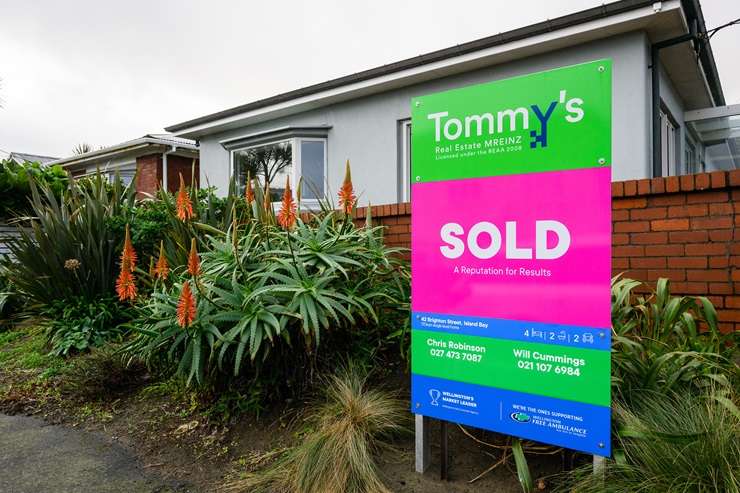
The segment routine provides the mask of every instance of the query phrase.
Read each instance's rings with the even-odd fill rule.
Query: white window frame
[[[680,127],[667,108],[661,107],[660,114],[661,146],[661,160],[662,176],[674,176],[679,174],[680,164],[679,160],[683,159],[683,156],[679,155],[679,147]]]
[[[319,199],[306,199],[302,198],[301,205],[309,207],[318,206],[320,200],[325,199],[327,195],[328,177],[328,139],[323,137],[289,137],[287,138],[280,138],[241,147],[234,148],[229,151],[230,157],[230,179],[235,178],[235,153],[241,151],[287,142],[291,142],[291,149],[292,169],[290,177],[293,196],[296,197],[296,187],[299,179],[302,175],[301,171],[302,167],[300,156],[300,146],[302,141],[319,141],[324,143],[324,181],[323,185],[324,191],[324,196]],[[275,205],[280,202],[274,202]]]
[[[302,165],[301,146],[302,142],[319,142],[323,143],[323,154],[324,158],[323,167],[323,181],[322,185],[323,191],[323,196],[317,199],[311,199],[301,198],[301,205],[310,206],[318,206],[321,200],[325,200],[327,196],[328,178],[328,144],[326,138],[316,137],[295,137],[293,140],[294,172],[292,178],[294,184],[298,183],[299,178],[303,176],[302,169]],[[296,185],[294,185],[294,196],[296,191]],[[302,194],[305,195],[305,190]]]

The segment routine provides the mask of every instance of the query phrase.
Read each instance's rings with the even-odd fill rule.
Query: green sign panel
[[[611,164],[611,60],[600,60],[583,64],[424,96],[412,101],[413,138],[412,161],[412,182],[424,182],[607,166]]]

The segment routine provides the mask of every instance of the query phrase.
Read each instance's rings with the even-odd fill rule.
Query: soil
[[[106,443],[115,448],[118,459],[127,463],[133,478],[139,473],[145,489],[123,488],[119,491],[178,491],[211,492],[254,467],[266,453],[288,446],[296,440],[300,422],[297,418],[300,406],[292,405],[260,416],[242,415],[225,423],[209,417],[187,396],[160,395],[146,390],[153,384],[145,380],[138,388],[132,388],[108,401],[88,402],[67,396],[55,387],[54,378],[39,384],[39,370],[4,370],[0,361],[0,412],[6,415],[29,416],[60,428],[59,436],[68,441],[77,436],[81,454],[95,449],[83,437],[94,436],[91,443]],[[521,492],[511,458],[473,483],[468,483],[501,459],[501,450],[477,442],[453,424],[449,429],[450,466],[448,481],[440,481],[439,431],[435,429],[432,434],[432,465],[423,476],[414,472],[414,441],[411,435],[398,440],[392,449],[383,452],[377,460],[384,481],[392,491],[404,493],[458,493],[478,491]],[[553,455],[528,457],[532,474],[539,490],[548,491],[547,477],[562,470],[563,460],[559,452]],[[2,482],[37,466],[44,456],[26,455],[24,460],[17,459],[8,467],[0,467],[0,490],[4,491]],[[477,431],[475,436],[489,443],[502,444],[506,438],[499,435]],[[54,457],[69,471],[75,468],[71,455],[63,454]],[[0,415],[0,421],[8,432],[18,431],[12,421]],[[400,385],[407,385],[408,378],[399,376]],[[33,491],[68,491],[63,489],[37,489]],[[0,346],[0,356],[7,347]]]

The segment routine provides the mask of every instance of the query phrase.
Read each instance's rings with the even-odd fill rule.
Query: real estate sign
[[[611,113],[611,61],[599,61],[423,96],[412,101],[412,408],[415,413],[609,457],[610,431]]]

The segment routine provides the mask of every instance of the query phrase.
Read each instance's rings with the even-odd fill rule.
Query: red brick
[[[654,220],[650,223],[652,231],[679,231],[688,230],[689,226],[689,219],[662,219],[660,220]]]
[[[649,197],[649,204],[652,206],[680,205],[686,203],[686,194],[671,194],[669,195],[663,195],[653,196]]]
[[[695,218],[691,220],[691,229],[727,229],[733,227],[733,219],[730,217],[708,217],[706,218]]]
[[[740,256],[731,256],[730,259],[730,264],[734,267],[740,267]]]
[[[642,256],[645,251],[645,247],[641,246],[616,246],[612,248],[612,257],[623,257]]]
[[[647,270],[637,269],[631,269],[625,271],[623,277],[642,281],[647,279]]]
[[[670,193],[674,193],[680,191],[679,180],[677,176],[669,176],[671,177],[666,177],[665,182],[665,188],[666,192]]]
[[[667,242],[668,236],[668,232],[650,232],[646,233],[633,233],[631,239],[634,244],[663,244]]]
[[[703,190],[709,188],[710,184],[710,176],[705,173],[695,175],[695,187],[699,190]]]
[[[729,182],[731,186],[736,187],[736,186],[740,186],[740,169],[737,169],[729,171]]]
[[[407,215],[403,216],[399,216],[397,219],[397,224],[410,224],[411,222],[411,217]]]
[[[612,261],[612,269],[616,269],[620,271],[625,270],[629,268],[629,259],[627,258],[613,258]]]
[[[710,191],[706,192],[701,192],[693,194],[687,194],[686,199],[687,203],[700,203],[723,202],[727,202],[729,199],[728,193],[725,191]]]
[[[715,257],[709,257],[708,262],[709,268],[728,268],[730,265],[730,259],[726,256],[719,256]]]
[[[387,231],[390,234],[395,234],[408,233],[409,231],[409,226],[407,225],[390,225],[392,226],[388,226]]]
[[[726,186],[726,171],[716,171],[711,173],[710,172],[711,188],[722,188]]]
[[[639,209],[647,206],[647,199],[643,198],[637,199],[621,199],[612,201],[612,209]]]
[[[637,193],[640,195],[646,195],[650,193],[650,179],[641,179],[637,181]]]
[[[624,182],[624,195],[628,197],[631,196],[635,196],[637,193],[637,181],[635,180],[629,180]]]
[[[630,216],[630,210],[621,209],[619,210],[612,211],[612,221],[616,222],[617,221],[624,221],[629,220]]]
[[[623,182],[612,182],[611,185],[611,189],[612,197],[620,197],[624,196],[624,186]]]
[[[709,208],[706,204],[693,204],[695,205],[690,205],[672,206],[668,208],[668,217],[687,217],[706,216],[708,212]]]
[[[630,266],[635,269],[665,269],[667,265],[666,264],[666,257],[634,257],[630,259]]]
[[[685,247],[686,251],[686,255],[692,256],[709,255],[723,255],[727,253],[727,245],[720,243],[695,243],[693,244],[687,244]]]
[[[655,281],[661,278],[667,278],[673,281],[684,281],[686,278],[686,272],[681,269],[657,269],[653,270],[648,270],[647,277],[647,281]]]
[[[639,209],[635,209],[630,211],[630,215],[631,219],[636,220],[643,220],[662,219],[666,217],[667,213],[667,207],[653,207],[651,208]]]
[[[733,204],[727,203],[712,203],[709,207],[709,211],[710,215],[724,215],[733,214],[734,212]]]
[[[711,241],[716,242],[731,241],[733,237],[733,233],[732,230],[724,229],[726,230],[715,230],[709,231],[709,237]]]
[[[707,294],[708,290],[708,286],[707,283],[699,282],[683,282],[679,283],[671,283],[671,289],[674,294],[683,294],[690,295],[694,294],[703,295]]]
[[[666,189],[665,188],[665,179],[658,177],[651,180],[651,192],[654,194],[660,194],[665,193]]]
[[[680,232],[671,232],[669,235],[669,241],[672,243],[688,243],[707,242],[709,238],[708,232],[704,231],[684,231]]]
[[[645,232],[650,230],[650,223],[647,221],[628,221],[626,222],[619,222],[615,223],[613,228],[614,232],[620,233],[631,232]]]
[[[706,270],[686,270],[687,279],[690,281],[699,281],[716,282],[729,281],[729,276],[727,270],[721,269],[710,269]]]
[[[694,175],[681,175],[680,178],[680,189],[685,192],[689,192],[694,190]]]
[[[711,296],[706,296],[715,308],[721,308],[726,307],[725,301],[725,297],[721,296],[713,296],[709,295]]]
[[[740,322],[740,310],[718,310],[717,314],[719,319],[725,322]]]
[[[724,300],[724,306],[728,308],[736,309],[740,309],[740,296],[727,296]]]
[[[667,259],[667,264],[669,268],[686,268],[703,269],[707,268],[707,258],[702,256],[694,257],[689,257],[684,256],[680,257],[671,257]]]
[[[685,248],[683,244],[675,245],[666,245],[663,244],[659,245],[649,245],[645,247],[645,256],[679,256],[684,254]]]
[[[627,234],[613,234],[612,237],[612,244],[615,245],[627,245],[629,242],[629,235]]]

